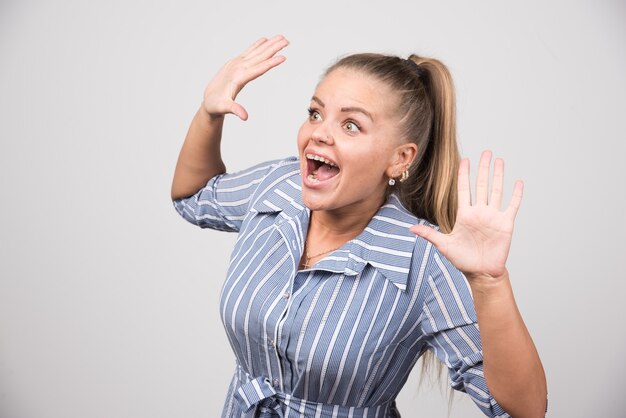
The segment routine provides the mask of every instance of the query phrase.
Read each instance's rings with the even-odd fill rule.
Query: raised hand
[[[505,265],[510,248],[515,218],[521,202],[523,190],[523,181],[516,181],[510,203],[505,210],[501,210],[504,168],[504,161],[498,157],[494,162],[494,171],[490,197],[488,188],[491,159],[491,151],[484,151],[480,159],[476,182],[476,201],[472,204],[469,175],[469,159],[463,159],[460,164],[458,178],[458,210],[455,224],[452,232],[446,235],[424,225],[414,225],[409,230],[428,240],[470,280],[475,279],[501,277],[506,271]]]
[[[228,61],[209,83],[205,89],[203,97],[203,107],[212,117],[218,117],[230,113],[234,114],[243,120],[247,120],[248,114],[244,107],[234,101],[236,96],[247,83],[253,80],[285,61],[285,56],[275,54],[290,43],[280,34],[269,39],[261,38],[240,55]]]

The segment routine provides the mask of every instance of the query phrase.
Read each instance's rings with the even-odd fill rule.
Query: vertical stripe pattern
[[[399,417],[394,401],[421,353],[430,349],[448,367],[451,387],[467,393],[487,416],[508,417],[489,393],[482,371],[482,351],[471,292],[463,275],[429,243],[407,231],[409,226],[421,222],[403,207],[393,193],[360,235],[306,270],[298,271],[311,213],[302,202],[299,163],[295,157],[264,163],[238,173],[217,175],[194,195],[173,201],[175,209],[185,219],[196,226],[239,233],[220,298],[220,315],[237,360],[236,370],[225,401],[222,418],[281,417]]]

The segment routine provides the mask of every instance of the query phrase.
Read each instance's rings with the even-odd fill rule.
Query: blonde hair
[[[406,60],[399,57],[369,53],[351,55],[341,58],[326,71],[326,75],[338,68],[348,68],[368,74],[385,83],[397,94],[399,107],[396,112],[400,115],[401,127],[401,135],[408,141],[415,143],[418,148],[418,153],[409,170],[409,178],[397,186],[401,200],[407,209],[417,216],[439,226],[443,232],[450,232],[454,226],[457,207],[457,173],[460,158],[456,138],[456,120],[454,87],[451,75],[445,65],[436,59],[412,55]]]

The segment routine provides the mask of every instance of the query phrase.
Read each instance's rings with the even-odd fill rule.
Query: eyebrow
[[[371,114],[371,113],[360,107],[342,107],[340,112],[358,112],[363,114],[369,118],[373,122],[374,120]],[[322,100],[315,96],[314,95],[311,99],[320,105],[323,109],[325,105]]]

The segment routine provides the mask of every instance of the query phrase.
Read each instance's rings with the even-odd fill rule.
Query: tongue
[[[326,164],[322,164],[318,169],[316,172],[317,176],[316,175],[317,180],[322,181],[329,179],[333,177],[339,173],[339,169],[336,167],[332,167]]]

